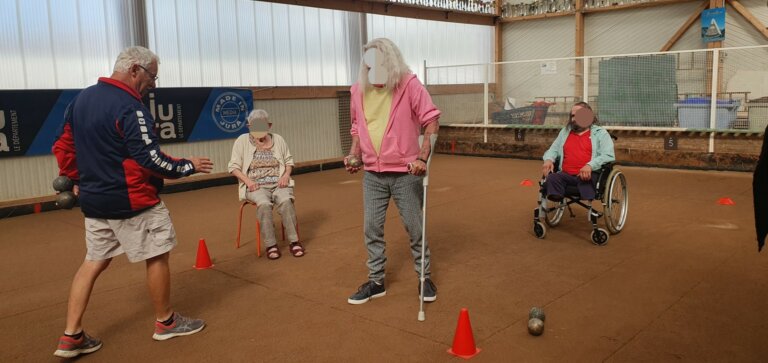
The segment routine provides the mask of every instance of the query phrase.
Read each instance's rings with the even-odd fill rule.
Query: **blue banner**
[[[155,120],[155,130],[161,143],[167,143],[235,138],[243,133],[248,113],[254,108],[251,90],[227,88],[161,88],[150,91],[143,99]],[[0,91],[0,157],[12,157],[50,154],[57,130],[63,121],[64,113],[69,103],[79,94],[80,90],[15,90],[13,91]]]

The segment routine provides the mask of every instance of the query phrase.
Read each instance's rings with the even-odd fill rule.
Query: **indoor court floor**
[[[461,307],[468,309],[478,353],[473,362],[575,362],[690,361],[764,362],[768,354],[768,252],[757,253],[752,204],[752,173],[675,170],[620,166],[627,178],[630,201],[626,228],[603,247],[592,245],[585,209],[573,208],[577,218],[564,217],[559,227],[549,230],[545,239],[536,239],[531,228],[541,161],[437,155],[432,162],[427,210],[427,234],[432,253],[432,275],[438,289],[437,302],[425,305],[426,321],[418,322],[418,276],[413,269],[406,236],[394,205],[390,204],[385,235],[388,242],[387,295],[362,305],[349,305],[346,300],[367,277],[363,241],[361,176],[336,169],[295,176],[300,235],[307,251],[305,257],[293,258],[281,240],[282,257],[274,261],[255,257],[254,208],[246,209],[242,248],[234,249],[239,205],[235,184],[163,195],[176,227],[179,245],[171,254],[172,302],[176,311],[208,321],[202,333],[161,342],[152,341],[153,315],[146,289],[144,264],[129,264],[123,255],[117,258],[96,284],[84,321],[86,331],[104,341],[101,351],[82,356],[81,362],[197,362],[435,362],[462,361],[446,352],[452,344]],[[46,362],[57,360],[52,354],[63,330],[69,284],[84,255],[83,217],[78,208],[1,219],[0,336],[6,344],[0,351],[0,361]],[[542,306],[547,315],[544,335],[536,337],[527,334],[528,309]],[[205,270],[193,269],[200,238],[205,241],[215,267]],[[719,198],[731,198],[736,205],[718,205]],[[535,186],[521,186],[523,179],[530,179]]]

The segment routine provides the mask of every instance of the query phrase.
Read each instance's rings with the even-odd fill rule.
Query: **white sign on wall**
[[[540,64],[540,70],[542,75],[547,74],[557,74],[557,69],[556,62],[545,62]]]

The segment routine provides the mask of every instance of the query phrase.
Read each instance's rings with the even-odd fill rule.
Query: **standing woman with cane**
[[[366,44],[358,82],[351,87],[352,144],[349,154],[344,160],[346,170],[352,174],[364,169],[363,184],[364,210],[364,241],[368,254],[368,278],[348,300],[349,304],[362,304],[386,294],[385,283],[385,254],[384,225],[389,199],[394,199],[409,237],[414,269],[424,279],[423,302],[434,302],[437,297],[437,290],[430,273],[430,252],[428,246],[422,246],[422,208],[423,204],[422,181],[431,152],[431,138],[438,132],[440,112],[432,102],[430,95],[405,63],[397,46],[388,39],[378,38]],[[418,141],[422,128],[424,132],[423,142]],[[418,289],[421,298],[422,284],[419,280]],[[362,165],[354,163],[355,159],[362,160]]]

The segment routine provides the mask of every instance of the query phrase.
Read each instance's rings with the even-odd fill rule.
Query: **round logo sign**
[[[239,131],[246,123],[247,111],[247,105],[245,99],[241,96],[232,92],[224,92],[215,99],[212,111],[212,117],[217,127],[226,132],[231,133]]]

